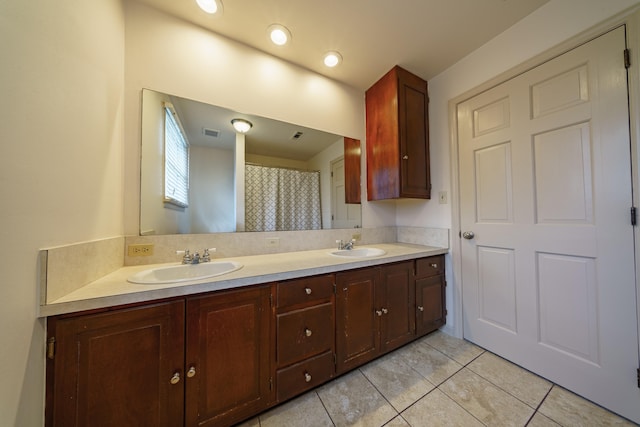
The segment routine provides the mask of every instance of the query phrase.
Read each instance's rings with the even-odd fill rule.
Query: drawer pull
[[[312,289],[308,287],[305,288],[305,292],[307,295],[311,295],[312,293]]]
[[[308,383],[311,382],[312,378],[311,374],[310,374],[307,372],[306,371],[304,375],[305,381],[306,382]]]
[[[382,308],[382,312],[383,314],[387,314],[388,313],[388,309],[384,308]]]
[[[180,381],[180,374],[179,372],[175,372],[171,378],[170,380],[170,384],[174,385],[179,383]]]
[[[191,366],[187,372],[187,377],[190,378],[194,377],[196,374],[196,370],[195,366]]]
[[[305,329],[305,334],[307,337],[311,337],[312,335],[312,331],[310,329],[306,328]]]
[[[438,268],[438,264],[436,263],[432,263],[431,266],[432,268],[436,269]]]
[[[382,316],[383,312],[380,310],[376,310],[375,312],[377,316]]]
[[[419,306],[417,307],[420,312],[423,312],[424,311],[424,307],[423,306]]]

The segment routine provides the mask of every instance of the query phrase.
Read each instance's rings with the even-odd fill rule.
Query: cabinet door
[[[219,426],[230,425],[254,414],[267,407],[272,399],[270,390],[271,352],[271,334],[270,285],[187,299],[186,390],[186,426]]]
[[[359,270],[343,272],[336,275],[337,294],[336,301],[336,335],[337,373],[343,373],[376,357],[379,352],[379,322],[378,317],[375,313],[375,307],[376,289],[380,280],[380,271],[377,267]]]
[[[376,312],[381,313],[381,346],[384,353],[409,342],[415,338],[415,317],[414,313],[415,301],[415,290],[413,276],[413,261],[408,261],[382,267],[382,279],[380,289],[377,296],[379,301],[376,305]]]
[[[430,198],[430,189],[431,191],[428,128],[428,105],[427,82],[404,70],[398,68],[398,105],[400,140],[401,170],[401,184],[400,197],[417,198]]]
[[[48,360],[48,390],[53,393],[47,398],[47,426],[179,426],[183,424],[184,383],[184,302],[181,300],[137,308],[124,309],[74,317],[49,320],[49,339],[55,339],[55,352],[53,360]]]
[[[416,301],[417,335],[423,335],[438,329],[445,324],[446,320],[445,297],[445,283],[444,276],[440,275],[416,280]]]
[[[360,140],[344,137],[344,156],[345,178],[345,203],[350,204],[361,204],[361,149]]]

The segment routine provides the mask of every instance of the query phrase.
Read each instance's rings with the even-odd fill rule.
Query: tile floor
[[[240,427],[287,427],[360,426],[364,427],[481,426],[612,426],[635,425],[568,391],[464,340],[457,339],[440,332],[435,332],[318,388],[243,423]]]

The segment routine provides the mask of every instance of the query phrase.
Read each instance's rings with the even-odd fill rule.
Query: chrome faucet
[[[343,240],[336,240],[336,242],[338,245],[338,250],[351,250],[355,247],[354,246],[356,240],[355,239],[351,239],[351,241],[347,242],[343,242]]]
[[[210,251],[214,252],[217,248],[205,248],[201,257],[198,252],[191,254],[189,248],[182,251],[176,251],[176,254],[182,254],[183,256],[182,260],[182,264],[191,264],[193,265],[201,263],[208,262],[211,260]]]

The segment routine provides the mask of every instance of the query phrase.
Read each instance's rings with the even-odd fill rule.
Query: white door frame
[[[640,209],[640,175],[638,171],[640,164],[640,151],[639,147],[640,137],[640,6],[611,18],[594,27],[527,61],[505,72],[449,101],[449,117],[452,221],[451,240],[452,277],[447,279],[452,288],[452,297],[451,306],[453,313],[453,324],[449,332],[462,339],[464,330],[463,321],[462,293],[461,242],[459,237],[461,219],[460,214],[460,192],[459,171],[457,105],[479,94],[537,66],[607,32],[612,29],[623,24],[627,25],[627,44],[632,53],[631,64],[629,71],[629,83],[630,105],[629,104],[631,145],[633,204]],[[640,225],[634,228],[634,235],[636,251],[635,270],[640,273]],[[636,308],[638,327],[640,332],[640,274],[636,274]]]

